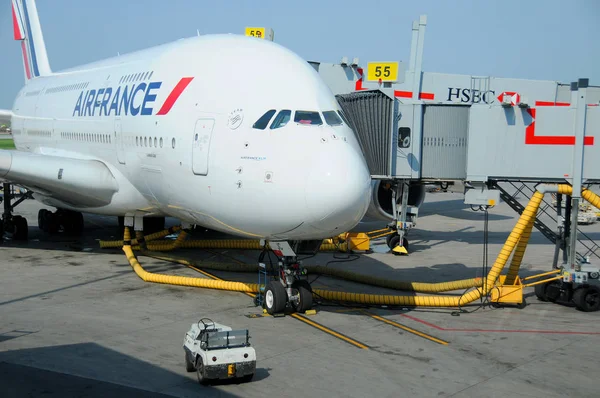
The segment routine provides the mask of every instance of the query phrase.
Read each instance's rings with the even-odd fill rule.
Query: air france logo
[[[118,116],[129,115],[133,116],[142,115],[153,115],[155,102],[158,93],[163,83],[161,80],[147,83],[143,82],[138,84],[126,85],[121,85],[115,88],[111,87],[87,90],[81,92],[74,107],[73,116]],[[169,94],[156,115],[166,115],[171,109],[179,97],[194,77],[185,77],[180,80]]]

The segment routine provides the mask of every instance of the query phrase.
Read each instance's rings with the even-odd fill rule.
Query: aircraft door
[[[125,164],[125,157],[124,144],[122,134],[122,128],[120,119],[115,119],[114,130],[114,136],[115,143],[117,150],[117,158],[120,164]]]
[[[210,146],[214,124],[214,119],[205,118],[207,119],[198,119],[195,125],[192,148],[192,169],[194,174],[201,175],[208,175],[208,170],[209,154]]]

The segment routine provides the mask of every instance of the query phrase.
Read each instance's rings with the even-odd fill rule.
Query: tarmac
[[[6,239],[0,249],[0,396],[5,397],[39,396],[50,397],[148,396],[289,397],[402,397],[541,397],[596,396],[600,344],[599,313],[583,313],[569,305],[537,301],[530,287],[525,290],[526,308],[507,307],[495,308],[480,300],[458,312],[454,309],[358,307],[336,303],[318,303],[317,314],[303,317],[361,344],[362,348],[292,316],[266,318],[250,297],[240,293],[145,283],[134,274],[121,249],[100,250],[98,239],[119,239],[116,218],[85,214],[85,236],[80,239],[45,234],[37,228],[37,210],[44,206],[28,199],[15,211],[29,220],[30,240],[24,244]],[[463,203],[462,193],[428,193],[415,229],[409,233],[409,256],[396,256],[388,252],[386,244],[377,241],[372,253],[356,255],[323,253],[305,260],[305,264],[319,264],[387,278],[434,282],[482,276],[483,271],[483,212],[473,211]],[[182,345],[185,332],[203,316],[235,328],[248,328],[257,354],[257,371],[252,382],[223,381],[210,386],[198,385],[195,373],[186,373]],[[488,261],[490,267],[518,217],[504,202],[489,210]],[[521,275],[550,270],[555,247],[534,229],[523,263]],[[199,260],[257,262],[258,252],[225,250],[176,252]],[[398,294],[402,293],[320,276],[312,286],[345,291]],[[197,272],[183,266],[140,256],[140,262],[149,271],[201,277]],[[220,278],[256,282],[257,275],[211,272]],[[600,223],[582,227],[593,239],[600,239]],[[358,229],[377,229],[382,223],[364,223]]]

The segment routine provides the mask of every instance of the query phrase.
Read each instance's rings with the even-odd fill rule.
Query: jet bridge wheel
[[[270,281],[265,289],[264,298],[264,304],[267,311],[270,315],[283,312],[287,303],[287,293],[285,289],[282,284],[278,281]]]
[[[393,249],[400,244],[400,238],[398,234],[391,234],[386,238],[386,242],[389,248]],[[402,246],[408,251],[409,247],[408,246],[408,241],[406,237],[403,237],[402,242]]]
[[[579,310],[586,312],[592,312],[600,310],[600,289],[594,286],[579,287],[573,294],[573,301]]]

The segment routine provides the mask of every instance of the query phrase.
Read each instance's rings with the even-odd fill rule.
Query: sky
[[[152,0],[103,0],[99,1],[65,0],[38,0],[37,5],[51,68],[56,71],[198,34],[229,33],[243,34],[245,26],[265,26],[274,29],[275,41],[310,61],[337,62],[343,57],[359,57],[359,64],[376,61],[409,61],[412,21],[427,14],[423,67],[425,71],[527,79],[554,80],[567,83],[586,76],[592,85],[600,85],[600,1],[594,0],[454,0],[372,1],[304,0],[289,1],[263,0],[258,1]],[[0,8],[0,108],[11,109],[15,96],[25,83],[19,43],[13,40],[10,0],[2,0]]]

